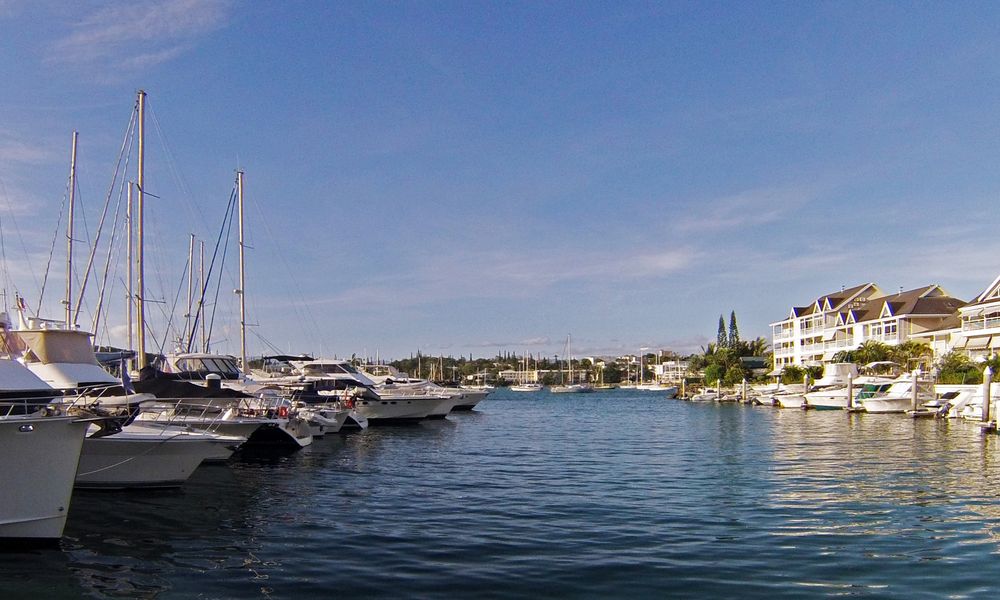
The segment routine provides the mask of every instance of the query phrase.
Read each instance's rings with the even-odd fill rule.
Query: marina
[[[237,460],[226,466],[202,466],[182,489],[155,493],[77,492],[61,548],[6,555],[0,569],[7,593],[14,597],[277,598],[321,598],[330,596],[330,573],[351,584],[338,586],[338,597],[396,597],[402,587],[418,597],[664,597],[836,597],[845,594],[886,598],[978,597],[992,589],[992,575],[980,567],[1000,549],[994,482],[1000,475],[997,440],[966,421],[782,409],[661,399],[629,390],[598,391],[579,397],[498,391],[479,409],[408,427],[376,428],[323,439],[283,459]]]
[[[0,2],[0,73],[0,392],[0,598],[186,600],[357,599],[977,599],[996,595],[992,564],[1000,549],[1000,254],[997,168],[1000,5],[883,3],[498,2],[235,2],[231,0]]]

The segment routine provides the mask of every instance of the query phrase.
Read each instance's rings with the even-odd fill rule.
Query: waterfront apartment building
[[[821,296],[809,305],[792,308],[787,318],[771,324],[775,371],[779,371],[786,366],[812,366],[830,362],[838,351],[854,349],[870,339],[893,345],[948,327],[954,323],[955,316],[965,304],[936,284],[888,295],[874,283],[866,283]],[[1000,297],[996,301],[1000,313]]]
[[[957,309],[958,324],[952,329],[943,328],[929,333],[927,337],[939,355],[942,351],[962,350],[972,359],[986,358],[1000,352],[1000,276],[998,276],[985,290],[970,302]]]

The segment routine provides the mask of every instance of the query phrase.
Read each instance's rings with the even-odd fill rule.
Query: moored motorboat
[[[99,437],[92,436],[85,439],[76,479],[76,487],[114,489],[137,488],[165,488],[181,486],[202,462],[226,460],[246,438],[191,431],[183,428],[136,424],[125,425],[118,433]]]
[[[866,412],[879,414],[892,413],[903,413],[912,408],[914,401],[914,382],[916,382],[916,404],[919,409],[925,403],[936,399],[932,380],[925,379],[913,374],[904,374],[889,384],[882,384],[878,386],[864,386],[862,393],[858,397]]]

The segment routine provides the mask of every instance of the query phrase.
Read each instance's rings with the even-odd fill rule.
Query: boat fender
[[[289,415],[289,411],[287,406],[280,406],[278,409],[278,417],[281,418],[287,418]]]

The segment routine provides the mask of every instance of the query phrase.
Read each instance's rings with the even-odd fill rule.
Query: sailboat
[[[549,389],[553,393],[584,393],[593,392],[593,387],[588,383],[575,383],[574,380],[572,364],[573,362],[571,350],[571,338],[568,334],[566,346],[566,355],[568,358],[568,377],[569,383],[553,386]]]
[[[510,386],[510,391],[521,392],[537,392],[543,390],[544,386],[540,383],[536,382],[529,382],[527,377],[528,365],[528,357],[526,353],[522,362],[523,365],[521,381],[514,385]]]

